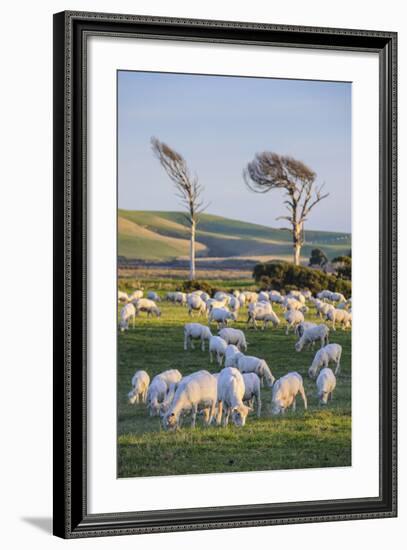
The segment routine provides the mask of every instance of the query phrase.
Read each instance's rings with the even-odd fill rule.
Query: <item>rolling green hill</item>
[[[196,246],[197,258],[226,258],[235,257],[260,259],[265,257],[284,258],[291,256],[292,250],[289,232],[283,230],[203,213],[197,229]],[[140,211],[118,210],[118,255],[129,259],[152,260],[169,260],[188,257],[189,248],[189,233],[187,221],[182,212]],[[306,230],[306,243],[302,250],[302,257],[308,258],[312,248],[318,247],[323,249],[329,258],[346,253],[351,247],[351,234]]]

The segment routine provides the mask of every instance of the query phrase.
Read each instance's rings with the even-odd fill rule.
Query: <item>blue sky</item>
[[[276,221],[276,217],[285,213],[283,205],[283,192],[275,190],[265,195],[256,194],[248,190],[243,182],[242,170],[256,153],[268,150],[302,160],[317,173],[317,183],[325,183],[325,190],[331,194],[313,210],[307,223],[308,229],[351,232],[351,83],[272,79],[118,71],[118,168],[119,208],[139,210],[180,210],[171,182],[152,152],[149,139],[154,136],[176,150],[187,160],[190,170],[198,176],[205,189],[205,200],[210,203],[208,213],[276,227],[284,225],[283,221]]]

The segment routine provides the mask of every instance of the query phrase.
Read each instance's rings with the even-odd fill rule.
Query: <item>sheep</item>
[[[159,414],[161,405],[165,400],[168,391],[171,385],[179,382],[182,378],[181,373],[175,369],[170,369],[159,374],[154,377],[148,389],[146,402],[150,412],[150,416],[156,416]]]
[[[213,363],[213,354],[215,354],[219,366],[222,366],[222,362],[227,348],[227,343],[219,336],[211,336],[209,340],[209,351],[210,363]]]
[[[270,300],[269,294],[267,292],[263,291],[261,291],[258,296],[258,302],[269,302]]]
[[[301,289],[301,293],[304,297],[306,299],[310,300],[312,298],[312,294],[310,290],[304,290],[306,289],[302,290]]]
[[[191,317],[193,311],[197,311],[198,315],[205,314],[207,308],[206,303],[202,300],[200,296],[196,295],[189,295],[187,298],[188,313]]]
[[[147,313],[147,317],[154,316],[159,317],[161,316],[161,312],[154,301],[148,299],[142,298],[140,299],[139,299],[135,302],[136,314],[138,316],[140,312],[145,312]]]
[[[242,293],[240,294],[239,294],[238,298],[240,306],[240,307],[244,307],[246,303],[246,296]]]
[[[225,327],[228,323],[229,320],[236,321],[237,319],[237,314],[226,309],[220,308],[212,308],[209,314],[208,319],[209,325],[211,322],[215,322],[220,326]]]
[[[235,366],[237,355],[241,353],[238,347],[232,344],[228,344],[226,349],[225,352],[225,367],[234,366]]]
[[[317,391],[318,396],[320,405],[327,405],[328,400],[332,400],[333,396],[333,392],[336,386],[336,379],[335,375],[330,368],[323,368],[320,373],[316,381]]]
[[[127,303],[129,301],[129,297],[127,293],[123,291],[118,290],[118,298],[119,302]]]
[[[209,298],[206,302],[206,304],[208,312],[209,312],[214,308],[220,308],[218,309],[226,308],[227,306],[227,301],[226,299],[222,300],[218,300],[211,298]]]
[[[270,303],[266,302],[258,302],[258,303],[250,305],[248,312],[247,326],[253,324],[254,329],[257,329],[257,320],[262,321],[269,321],[273,322],[273,326],[278,325],[279,319],[273,311]],[[267,316],[267,319],[264,318]],[[263,327],[264,330],[264,324]]]
[[[274,311],[270,312],[272,313],[265,314],[263,318],[263,330],[269,326],[267,325],[271,322],[272,323],[274,328],[275,328],[279,325],[280,321],[280,320]]]
[[[329,310],[326,316],[328,320],[332,322],[332,330],[336,331],[335,323],[342,324],[342,329],[350,328],[352,319],[352,314],[344,309],[338,309],[332,308],[334,309]]]
[[[299,352],[310,345],[313,348],[316,341],[320,340],[321,344],[321,348],[329,343],[329,329],[325,324],[321,324],[310,328],[305,329],[300,339],[296,342],[295,347],[296,351]]]
[[[255,292],[248,291],[244,291],[243,294],[245,297],[245,302],[248,304],[250,304],[258,301],[258,294]]]
[[[160,296],[154,291],[149,291],[147,294],[147,298],[156,302],[160,302],[161,300]]]
[[[238,298],[234,296],[232,296],[229,302],[229,307],[232,312],[237,313],[238,313],[239,310],[241,306],[240,302]]]
[[[228,425],[229,417],[231,414],[233,424],[238,427],[244,427],[247,416],[251,408],[244,405],[243,401],[245,390],[244,380],[242,374],[236,369],[232,367],[226,367],[220,373],[217,382],[217,403],[218,409],[216,419],[218,425],[222,423],[224,427]]]
[[[129,404],[139,403],[139,398],[142,403],[146,403],[147,395],[148,388],[150,383],[150,378],[147,372],[143,370],[139,370],[133,375],[131,382],[132,386],[132,390],[128,394]]]
[[[237,298],[238,298],[241,293],[240,292],[238,289],[234,289],[232,292],[232,295]]]
[[[121,309],[120,314],[120,321],[119,325],[121,331],[128,330],[129,326],[129,322],[131,319],[133,328],[134,328],[135,324],[136,309],[132,303],[128,303]]]
[[[224,305],[228,305],[231,298],[231,297],[232,296],[227,293],[222,291],[217,291],[214,295],[214,300],[216,300],[220,302],[224,302]]]
[[[288,295],[288,298],[291,299],[293,298],[298,301],[303,305],[305,304],[305,298],[300,291],[296,291],[292,290]]]
[[[332,292],[328,290],[324,290],[317,293],[317,298],[321,300],[330,299],[331,293]]]
[[[265,360],[252,356],[247,356],[241,353],[239,355],[235,355],[234,360],[235,366],[242,374],[245,373],[252,372],[256,373],[260,380],[261,386],[264,387],[264,379],[266,379],[268,387],[272,387],[273,386],[275,379],[271,372],[271,371]]]
[[[143,296],[143,291],[141,290],[135,290],[129,297],[129,301],[133,303],[138,300],[142,298]]]
[[[173,299],[174,303],[179,304],[182,306],[186,305],[187,301],[187,297],[186,293],[182,292],[175,292]]]
[[[287,310],[297,310],[304,314],[308,312],[308,307],[306,306],[300,301],[295,298],[286,297],[283,302],[283,307]]]
[[[256,373],[243,373],[243,377],[245,388],[245,390],[243,398],[243,402],[252,408],[254,399],[256,399],[257,410],[256,412],[259,419],[261,415],[261,400],[260,379]]]
[[[205,352],[205,341],[209,341],[212,336],[210,329],[206,326],[198,323],[189,323],[184,325],[184,349],[186,352],[189,343],[192,350],[194,347],[193,340],[201,340],[201,350]]]
[[[284,334],[288,335],[289,331],[289,328],[293,328],[295,331],[295,327],[299,324],[303,322],[304,322],[304,317],[302,313],[300,311],[296,310],[288,310],[284,313],[284,317],[287,323],[286,329],[286,333]]]
[[[295,333],[298,338],[299,339],[300,339],[306,329],[311,328],[317,326],[315,323],[307,322],[304,321],[295,327]]]
[[[196,417],[199,411],[203,411],[204,415],[204,421],[206,425],[210,424],[215,414],[215,409],[217,401],[217,379],[205,370],[201,370],[186,377],[178,384],[170,406],[163,416],[162,422],[165,429],[172,430],[179,428],[181,415],[190,412],[192,413],[191,428],[195,428],[196,422]]]
[[[319,370],[320,369],[328,367],[330,362],[335,363],[336,367],[335,371],[335,375],[339,374],[340,370],[340,363],[342,352],[342,346],[336,343],[332,343],[325,346],[319,349],[315,355],[311,365],[308,370],[308,374],[310,378],[315,378]]]
[[[328,298],[332,301],[337,302],[346,302],[346,299],[344,295],[340,293],[336,292],[332,292],[330,298]]]
[[[222,329],[218,332],[219,336],[228,344],[232,344],[237,346],[240,351],[247,351],[247,347],[248,345],[244,334],[241,330],[228,327]]]
[[[269,292],[269,294],[270,302],[274,303],[283,304],[284,300],[284,299],[278,291],[273,290]]]
[[[307,400],[304,389],[303,380],[300,374],[296,372],[290,372],[275,382],[272,391],[272,411],[271,409],[272,415],[283,414],[288,407],[292,406],[292,410],[296,411],[296,397],[299,392],[304,402],[304,409],[307,410]]]
[[[333,305],[320,301],[315,303],[315,304],[317,311],[317,316],[322,317],[326,317],[330,311],[335,309]]]

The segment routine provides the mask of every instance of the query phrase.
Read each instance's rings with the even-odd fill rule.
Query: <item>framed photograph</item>
[[[63,11],[54,16],[54,534],[65,538],[392,517],[397,513],[396,382],[396,47],[397,33]]]

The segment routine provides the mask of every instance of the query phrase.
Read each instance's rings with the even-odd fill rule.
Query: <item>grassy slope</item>
[[[161,429],[159,418],[149,418],[143,405],[129,406],[127,400],[131,377],[137,369],[144,368],[152,376],[167,368],[178,368],[184,375],[200,369],[217,372],[217,364],[210,365],[207,351],[203,354],[199,349],[183,352],[183,324],[190,321],[184,308],[162,303],[163,316],[159,319],[138,318],[136,329],[118,335],[119,362],[118,371],[118,477],[281,469],[351,465],[351,333],[340,331],[331,334],[331,341],[340,343],[343,347],[342,371],[333,400],[326,409],[319,408],[315,394],[315,383],[307,378],[307,370],[313,356],[313,351],[294,352],[294,335],[285,336],[283,328],[247,332],[249,345],[248,353],[265,358],[277,378],[293,369],[302,373],[310,408],[304,413],[302,402],[298,398],[296,413],[289,412],[283,417],[270,417],[270,390],[262,389],[263,406],[261,419],[251,415],[244,429],[211,427],[206,429],[198,420],[198,427],[193,432],[189,427],[189,420],[185,420],[185,427],[177,433],[166,433]],[[244,328],[242,313],[237,327]]]
[[[252,256],[272,255],[279,257],[291,254],[292,249],[288,232],[282,230],[207,214],[203,214],[197,230],[198,255],[217,257]],[[182,212],[156,212],[119,210],[119,221],[135,224],[133,227],[148,231],[154,248],[152,252],[148,245],[148,239],[138,239],[135,231],[124,235],[119,225],[119,255],[125,256],[129,258],[148,259],[160,257],[166,259],[185,255],[185,245],[188,238],[188,228]],[[303,247],[303,256],[309,256],[311,249],[317,246],[321,246],[331,258],[350,249],[350,236],[342,233],[307,231],[307,238],[308,244]],[[163,238],[171,239],[166,249]],[[156,238],[161,238],[160,243],[156,243]]]

